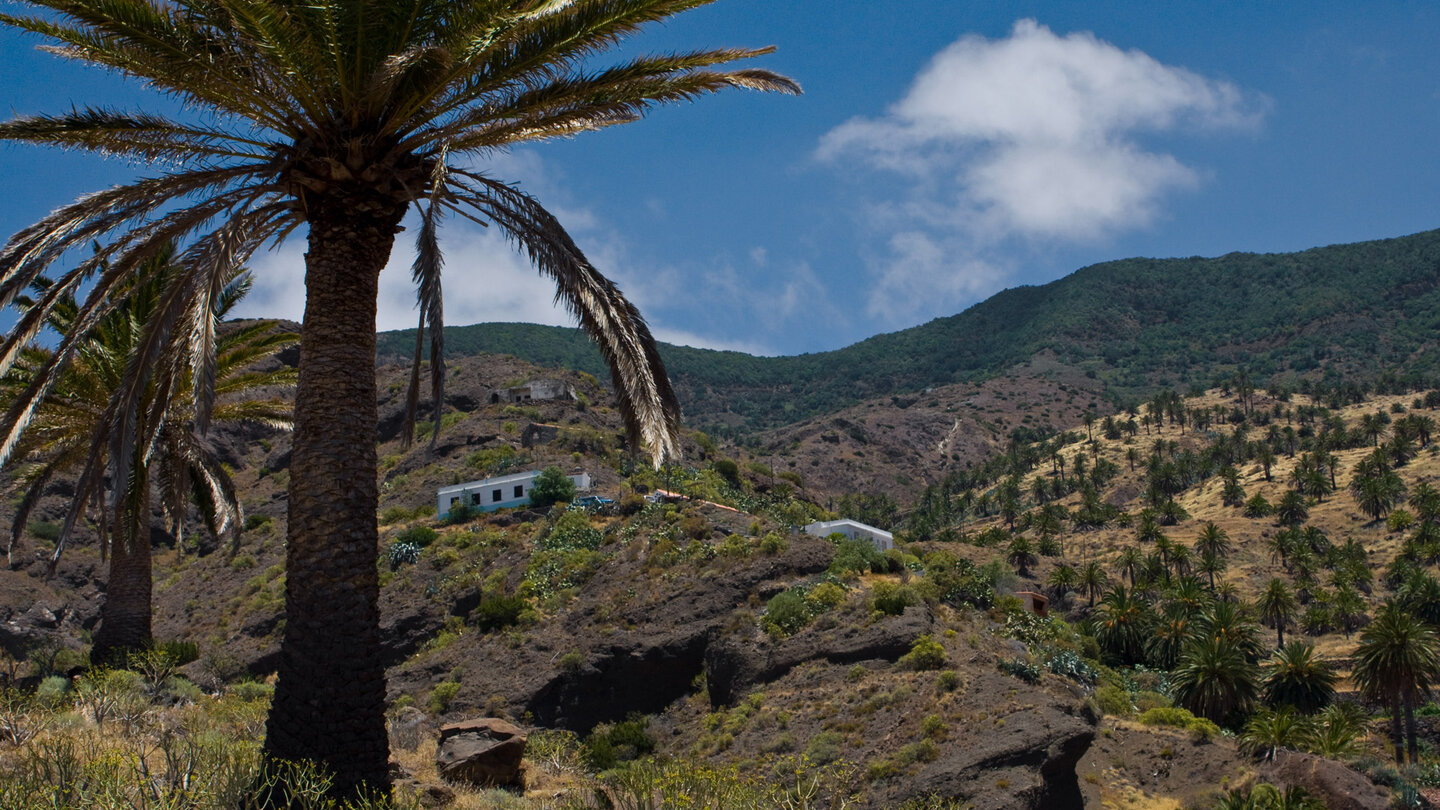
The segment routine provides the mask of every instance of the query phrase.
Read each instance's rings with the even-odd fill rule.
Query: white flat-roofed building
[[[838,533],[853,539],[862,539],[870,541],[878,551],[886,551],[894,548],[894,538],[892,533],[851,519],[840,519],[832,521],[819,521],[806,525],[803,529],[806,533],[819,537],[825,537]]]
[[[458,484],[439,489],[437,495],[437,517],[444,518],[454,506],[463,504],[483,512],[528,505],[535,480],[542,472],[535,470]],[[593,486],[589,474],[582,471],[567,475],[579,491],[587,491]]]

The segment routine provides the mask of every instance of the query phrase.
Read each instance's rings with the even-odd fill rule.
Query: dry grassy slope
[[[1278,561],[1273,560],[1264,542],[1280,529],[1273,518],[1248,519],[1241,510],[1221,504],[1222,479],[1215,477],[1178,495],[1175,500],[1191,515],[1190,519],[1163,530],[1171,540],[1191,546],[1206,522],[1214,522],[1226,532],[1236,547],[1222,581],[1233,583],[1243,598],[1250,599],[1273,577],[1289,578]],[[1404,536],[1389,531],[1384,522],[1375,523],[1362,513],[1348,489],[1355,464],[1372,450],[1368,447],[1338,451],[1337,491],[1310,507],[1308,524],[1322,529],[1334,544],[1357,538],[1370,553],[1369,566],[1378,575],[1399,551]],[[1085,439],[1084,423],[1068,427],[1081,438],[1060,449],[1068,460],[1083,452],[1092,461],[1097,455],[1116,464],[1123,472],[1106,487],[1104,499],[1133,515],[1143,507],[1144,469],[1138,464],[1132,473],[1126,455],[1130,448],[1138,449],[1143,460],[1156,440],[1177,441],[1184,447],[1202,447],[1210,440],[1191,429],[1168,424],[1141,430],[1134,440],[1105,440],[1096,427],[1094,444]],[[1066,536],[1066,555],[1070,562],[1097,559],[1105,563],[1114,582],[1121,576],[1114,560],[1122,549],[1135,543],[1134,529],[1110,527]],[[1261,465],[1253,462],[1240,468],[1240,480],[1248,498],[1260,493],[1273,504],[1285,493],[1290,474],[1300,456],[1278,455],[1267,483]],[[1440,481],[1440,456],[1431,445],[1398,471],[1409,490],[1420,481]],[[1388,412],[1394,403],[1410,409],[1414,395],[1382,396],[1336,411],[1352,429],[1364,415],[1381,410]],[[1315,640],[1326,655],[1349,656],[1355,643],[1337,632]],[[1238,404],[1213,389],[1201,397],[1185,400],[1189,408]],[[1023,478],[1026,493],[1036,477],[1049,478],[1055,475],[1048,461]],[[1043,557],[1033,573],[1041,583],[1061,560]],[[999,523],[994,518],[967,525],[972,531]],[[1072,509],[1079,505],[1080,496],[1076,493],[1059,502]],[[1255,408],[1269,408],[1274,402],[1258,396]],[[1378,585],[1370,604],[1377,605],[1384,595]],[[1304,396],[1295,395],[1291,407],[1310,403]],[[1263,430],[1251,430],[1252,439],[1263,434]]]

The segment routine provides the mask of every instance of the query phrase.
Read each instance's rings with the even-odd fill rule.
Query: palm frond
[[[227,158],[262,161],[269,158],[265,152],[271,145],[222,130],[183,125],[159,116],[138,113],[128,114],[96,108],[88,108],[56,116],[40,115],[26,116],[0,124],[0,139],[89,150],[109,155],[187,162],[199,158]],[[248,151],[235,146],[251,146]]]
[[[679,438],[680,411],[654,340],[640,314],[611,281],[596,271],[553,215],[532,198],[517,189],[476,174],[456,171],[475,183],[465,201],[497,225],[523,249],[537,268],[557,285],[557,302],[563,302],[596,344],[612,372],[612,381],[631,444],[645,447],[657,468],[665,459],[681,456]]]

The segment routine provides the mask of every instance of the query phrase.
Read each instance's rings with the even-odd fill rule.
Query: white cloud
[[[446,324],[457,325],[491,321],[527,322],[557,325],[575,324],[568,312],[554,304],[554,286],[539,275],[532,265],[492,229],[482,229],[469,223],[444,229],[441,240],[446,262],[442,278]],[[305,304],[303,242],[294,239],[278,251],[257,256],[249,263],[255,277],[254,289],[236,309],[239,317],[274,317],[301,321]],[[401,234],[395,245],[389,263],[381,274],[376,329],[387,330],[414,328],[418,315],[414,286],[409,273],[415,249]]]
[[[1256,127],[1269,104],[1266,99],[1230,84],[1161,63],[1137,50],[1125,51],[1084,31],[1061,36],[1032,20],[1020,20],[1004,40],[967,35],[940,52],[916,78],[908,92],[880,118],[855,118],[823,136],[816,154],[826,161],[849,160],[899,174],[909,182],[903,202],[876,206],[897,216],[879,218],[894,229],[884,252],[871,263],[877,282],[870,308],[902,321],[908,295],[912,312],[936,312],[1000,285],[1010,260],[999,253],[999,244],[1092,241],[1151,223],[1160,213],[1167,193],[1199,185],[1202,174],[1170,154],[1141,146],[1140,136]],[[980,275],[969,281],[948,277],[969,271]],[[935,272],[927,284],[922,272]]]
[[[893,235],[887,243],[888,255],[872,264],[876,282],[869,297],[867,308],[869,314],[891,323],[902,323],[913,317],[917,310],[917,302],[974,300],[985,297],[999,290],[1008,274],[1005,270],[979,257],[956,253],[946,240],[921,231],[904,231]]]

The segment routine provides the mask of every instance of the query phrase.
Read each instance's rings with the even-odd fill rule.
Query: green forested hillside
[[[1129,259],[1090,266],[1047,285],[1007,290],[959,314],[899,332],[881,335],[833,352],[771,358],[670,346],[662,348],[691,423],[703,427],[768,428],[878,395],[991,376],[1048,349],[1065,364],[1094,373],[1117,397],[1138,394],[1156,385],[1206,381],[1242,365],[1262,384],[1276,375],[1316,375],[1326,371],[1371,373],[1382,368],[1429,374],[1440,366],[1440,291],[1440,230],[1400,238],[1326,247],[1288,254],[1231,254],[1217,258]],[[446,329],[448,352],[496,352],[512,354],[540,364],[569,366],[605,377],[601,359],[576,329],[514,324],[487,324]],[[381,355],[406,356],[413,346],[413,330],[381,334]]]

